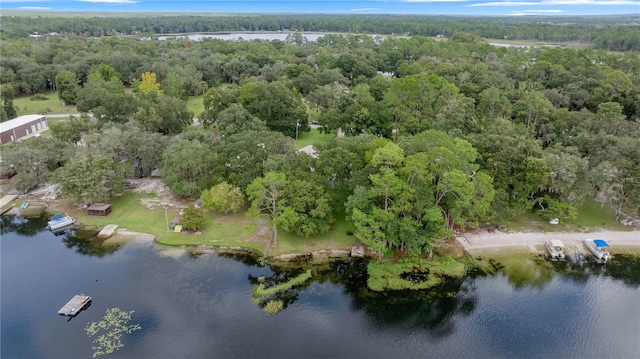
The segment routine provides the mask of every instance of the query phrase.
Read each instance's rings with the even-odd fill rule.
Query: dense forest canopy
[[[65,16],[55,13],[32,13],[28,17],[12,11],[3,11],[2,22],[2,37],[7,38],[23,38],[36,32],[42,34],[55,32],[68,36],[98,37],[119,34],[129,35],[143,33],[162,34],[204,32],[254,31],[275,31],[365,33],[369,34],[423,36],[433,37],[439,35],[449,37],[458,32],[469,32],[485,38],[561,42],[579,42],[610,51],[623,51],[640,50],[640,15],[572,17],[561,16],[493,17],[412,15],[338,15],[298,14],[205,15],[164,15],[126,16],[116,13],[98,16],[69,14]]]
[[[532,209],[545,219],[574,217],[579,203],[591,197],[615,209],[618,219],[638,218],[640,201],[640,51],[613,52],[597,49],[532,47],[508,48],[491,46],[477,34],[491,24],[501,29],[498,20],[453,21],[449,18],[432,18],[457,30],[474,30],[454,33],[444,41],[421,36],[379,38],[360,34],[329,34],[313,42],[296,32],[283,41],[241,41],[171,39],[162,40],[149,36],[107,36],[109,31],[191,31],[185,19],[234,23],[235,29],[253,24],[251,30],[262,29],[263,21],[291,21],[286,27],[311,31],[299,24],[318,18],[318,24],[365,24],[364,18],[294,16],[289,20],[274,15],[244,18],[174,17],[141,18],[71,19],[42,18],[51,25],[38,31],[62,31],[56,37],[3,36],[0,69],[3,120],[15,116],[14,96],[56,90],[60,99],[97,118],[96,124],[83,117],[51,126],[52,136],[3,146],[3,169],[17,171],[16,185],[24,191],[48,180],[60,184],[60,194],[80,202],[106,200],[120,190],[126,177],[149,175],[157,166],[170,190],[183,197],[198,198],[223,212],[237,210],[239,201],[247,198],[255,215],[262,215],[278,228],[303,237],[326,232],[339,219],[345,218],[354,225],[357,237],[382,255],[391,247],[415,254],[428,252],[454,229],[489,220],[501,221]],[[327,136],[326,142],[317,144],[315,157],[294,151],[293,138],[308,131],[312,119]],[[499,20],[543,32],[548,28],[576,29],[573,25],[539,24],[508,18]],[[184,100],[202,95],[205,112],[189,113]],[[3,31],[32,31],[31,21],[6,23],[3,16]],[[401,17],[370,17],[371,25],[401,26]],[[578,21],[581,36],[593,36],[603,29],[621,29],[617,26],[592,28]],[[129,30],[102,27],[96,35],[93,27],[121,21]],[[172,20],[184,28],[144,28],[154,23],[172,24]],[[419,26],[418,17],[408,17],[406,26]],[[219,208],[212,198],[230,207]],[[192,125],[194,115],[201,123]]]

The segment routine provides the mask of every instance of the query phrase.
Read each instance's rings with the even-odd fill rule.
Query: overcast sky
[[[618,14],[640,14],[640,0],[484,0],[376,0],[360,1],[296,0],[274,1],[269,0],[253,1],[238,0],[234,1],[195,0],[179,1],[157,0],[73,0],[69,1],[23,0],[0,0],[0,9],[30,10],[37,11],[74,11],[85,12],[89,11],[110,12],[219,12],[238,13],[248,12],[295,13],[331,13],[354,14],[448,14],[481,15],[595,15]]]

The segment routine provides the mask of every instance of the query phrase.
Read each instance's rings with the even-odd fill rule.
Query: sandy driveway
[[[637,230],[628,232],[608,231],[600,231],[584,233],[572,232],[503,232],[499,231],[489,232],[485,230],[474,233],[464,233],[456,238],[464,247],[467,251],[471,253],[483,250],[494,249],[499,249],[508,247],[519,248],[528,248],[532,251],[539,251],[543,248],[545,241],[552,239],[556,239],[560,240],[570,249],[581,252],[585,250],[582,243],[583,239],[598,238],[606,240],[610,244],[612,251],[617,247],[640,247],[640,231]]]

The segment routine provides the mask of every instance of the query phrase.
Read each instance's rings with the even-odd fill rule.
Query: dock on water
[[[110,224],[108,225],[107,225],[98,233],[97,237],[100,238],[108,238],[113,235],[116,230],[118,226],[119,225]]]
[[[91,301],[91,297],[86,295],[75,295],[72,299],[67,302],[58,312],[58,314],[68,316],[74,316],[87,306]]]

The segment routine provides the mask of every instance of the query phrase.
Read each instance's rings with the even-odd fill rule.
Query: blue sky
[[[82,0],[62,1],[30,0],[0,0],[0,9],[31,10],[35,11],[122,12],[183,12],[244,13],[248,12],[293,13],[331,13],[354,14],[448,14],[471,15],[595,15],[618,14],[640,14],[640,0],[431,0],[384,0],[350,1],[322,0],[246,1],[242,0],[230,1],[195,0],[179,1],[155,0]]]

